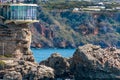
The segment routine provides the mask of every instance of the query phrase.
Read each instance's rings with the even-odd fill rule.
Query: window
[[[36,12],[37,14],[36,6],[10,6],[10,11],[8,8],[7,12],[8,10],[8,14],[7,14],[9,18],[9,15],[11,20],[17,20],[15,19],[22,20],[36,20]],[[10,12],[10,13],[9,14],[9,12]]]
[[[19,19],[18,18],[19,14],[18,10],[18,6],[11,6],[11,20]]]

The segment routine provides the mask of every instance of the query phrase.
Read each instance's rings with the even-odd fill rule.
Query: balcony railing
[[[26,4],[28,5],[22,4],[13,4],[9,5],[6,5],[2,6],[0,10],[1,12],[1,16],[5,17],[5,19],[10,20],[37,20],[37,6],[36,5],[32,5],[28,4],[30,5]]]

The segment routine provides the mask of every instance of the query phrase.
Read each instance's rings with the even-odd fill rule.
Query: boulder
[[[42,65],[38,65],[37,63],[33,63],[28,61],[19,61],[19,66],[18,64],[15,68],[15,72],[16,71],[21,73],[24,80],[28,80],[26,79],[31,80],[42,80],[49,79],[47,80],[51,79],[54,79],[54,70],[52,68]]]
[[[51,68],[44,65],[40,65],[34,62],[32,62],[21,60],[20,62],[20,60],[16,62],[13,62],[18,64],[14,64],[13,67],[10,67],[6,69],[4,67],[4,70],[1,70],[0,73],[0,79],[7,80],[53,80],[54,78],[54,70]]]
[[[21,73],[15,71],[11,71],[11,72],[6,73],[4,76],[3,80],[22,80],[22,76]]]
[[[120,80],[120,50],[119,50],[115,48],[113,48],[101,49],[100,46],[96,46],[91,44],[87,44],[87,45],[80,47],[77,49],[73,56],[71,67],[71,72],[74,72],[75,80],[81,80],[79,79],[90,80],[97,80],[95,79],[102,80],[118,80],[116,79]]]
[[[38,68],[38,74],[37,75],[38,79],[49,80],[53,80],[54,78],[54,70],[51,68],[44,65],[39,65]],[[33,80],[32,78],[31,80]]]
[[[57,53],[55,53],[51,55],[48,59],[41,62],[40,61],[40,66],[41,64],[44,65],[48,66],[54,69],[55,70],[55,74],[56,78],[66,78],[71,76],[72,78],[70,71],[70,66],[69,59],[63,57],[59,54]]]

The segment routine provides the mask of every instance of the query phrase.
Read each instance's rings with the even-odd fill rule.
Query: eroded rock
[[[51,68],[44,65],[39,65],[39,64],[27,61],[21,61],[23,60],[17,62],[13,62],[18,64],[14,65],[12,66],[14,67],[10,67],[5,70],[3,70],[4,74],[0,75],[3,76],[3,80],[53,80],[54,78],[54,70]]]
[[[22,80],[22,76],[21,73],[15,71],[11,71],[11,72],[6,73],[4,76],[3,80]]]
[[[40,66],[41,64],[44,65],[51,67],[55,70],[55,74],[58,79],[58,77],[61,78],[65,78],[72,77],[72,75],[70,71],[70,66],[69,59],[63,57],[59,54],[57,53],[55,53],[51,55],[47,60],[40,62]]]
[[[0,51],[1,51],[0,55],[5,57],[1,58],[0,56],[0,59],[1,63],[0,63],[2,68],[0,70],[0,79],[7,80],[53,80],[54,78],[54,70],[51,68],[44,65],[40,65],[36,63],[35,63],[33,55],[30,48],[31,40],[31,30],[30,32],[29,28],[27,24],[19,24],[11,23],[7,25],[8,27],[6,28],[0,27]],[[8,56],[3,56],[6,55]]]
[[[86,80],[92,80],[96,79],[101,80],[105,79],[110,80],[115,80],[120,79],[120,55],[119,57],[120,53],[120,50],[114,48],[102,49],[101,50],[100,46],[96,46],[91,44],[88,44],[84,46],[78,48],[74,54],[73,57],[71,68],[72,72],[74,72],[75,80],[85,79]]]

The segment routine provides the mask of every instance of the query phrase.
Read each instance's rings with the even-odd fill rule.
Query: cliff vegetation
[[[47,48],[51,47],[64,48],[74,48],[78,46],[83,45],[87,43],[91,43],[97,45],[101,45],[103,48],[113,46],[120,48],[119,42],[120,43],[120,22],[120,12],[94,12],[90,11],[86,12],[80,11],[82,12],[74,12],[70,9],[57,9],[47,10],[47,9],[43,7],[39,7],[39,17],[38,15],[40,22],[38,23],[33,23],[35,24],[31,26],[31,30],[33,34],[32,43],[31,47],[42,47]]]

